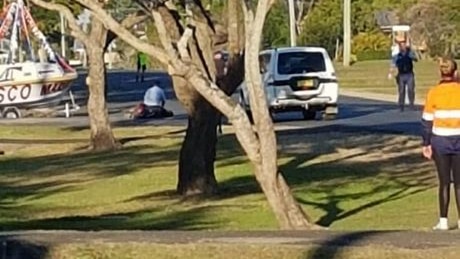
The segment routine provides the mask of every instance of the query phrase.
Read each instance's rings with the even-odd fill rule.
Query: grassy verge
[[[394,79],[389,80],[387,77],[390,65],[389,61],[368,61],[358,62],[350,67],[346,68],[339,64],[336,65],[337,72],[340,84],[340,87],[361,90],[365,92],[389,93],[396,94],[397,89],[396,84]],[[414,67],[415,71],[416,86],[417,94],[420,96],[425,96],[429,88],[435,85],[439,80],[439,75],[436,62],[430,61],[421,61],[416,63]]]
[[[134,243],[126,244],[90,244],[86,245],[78,244],[61,245],[52,249],[48,255],[50,258],[63,259],[93,259],[100,259],[104,258],[117,259],[123,259],[134,258],[138,259],[163,258],[173,259],[174,258],[180,258],[199,259],[203,258],[216,259],[229,259],[238,258],[242,259],[263,258],[290,259],[317,259],[324,258],[343,259],[347,258],[362,259],[372,258],[379,259],[395,258],[396,259],[411,258],[415,259],[430,258],[442,258],[449,259],[458,258],[459,248],[413,249],[406,249],[382,246],[361,246],[341,248],[335,247],[288,245],[282,245],[220,244],[178,244],[170,245]]]
[[[89,230],[112,229],[200,229],[243,230],[276,229],[276,222],[250,171],[250,166],[232,134],[220,137],[216,165],[217,177],[220,184],[220,194],[215,198],[199,202],[181,199],[175,195],[177,164],[183,128],[140,127],[115,129],[116,136],[124,141],[124,149],[113,153],[89,153],[84,150],[85,143],[80,141],[63,143],[41,143],[40,139],[65,138],[69,140],[82,140],[89,132],[72,129],[46,127],[10,128],[2,125],[0,132],[4,138],[17,139],[32,137],[36,140],[0,146],[7,154],[0,158],[0,226],[2,230],[21,229],[70,229]],[[359,134],[328,132],[311,134],[307,132],[283,132],[279,134],[280,166],[300,203],[317,223],[337,230],[376,229],[428,229],[436,219],[436,181],[432,164],[423,161],[419,153],[419,137],[391,135]]]

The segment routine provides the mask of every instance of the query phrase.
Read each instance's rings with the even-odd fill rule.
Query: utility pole
[[[343,45],[343,64],[346,68],[350,65],[351,45],[351,0],[344,0],[343,15]]]
[[[66,58],[66,48],[65,31],[65,20],[63,14],[60,14],[61,33],[61,47],[62,57]]]
[[[290,31],[290,43],[291,47],[297,46],[296,45],[296,20],[295,15],[294,0],[288,0],[289,9],[289,13]]]

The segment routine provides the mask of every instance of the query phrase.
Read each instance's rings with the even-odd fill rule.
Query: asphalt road
[[[366,93],[359,97],[341,95],[339,101],[339,115],[337,119],[329,121],[316,120],[310,121],[303,120],[301,113],[287,113],[275,115],[276,129],[307,129],[312,132],[335,131],[346,131],[357,132],[362,131],[383,132],[405,134],[419,134],[420,110],[400,112],[393,101],[378,101],[366,98]],[[169,76],[163,72],[154,72],[146,74],[145,83],[135,83],[135,74],[131,71],[111,71],[108,75],[109,87],[108,98],[111,121],[115,124],[128,125],[133,124],[132,120],[127,119],[124,112],[133,107],[143,99],[144,92],[152,85],[155,80],[165,89],[168,100],[166,107],[174,112],[175,116],[168,119],[140,121],[134,124],[150,125],[186,125],[186,115],[181,105],[176,99]],[[84,71],[71,89],[81,109],[73,114],[70,118],[61,117],[49,118],[25,118],[13,120],[0,119],[0,124],[13,124],[17,125],[32,124],[53,124],[74,127],[84,127],[88,125],[88,120],[85,106],[87,91],[84,83]]]

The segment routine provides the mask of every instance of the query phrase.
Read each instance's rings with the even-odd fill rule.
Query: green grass
[[[341,87],[379,93],[396,93],[397,89],[396,84],[394,79],[389,80],[387,77],[389,72],[390,62],[388,59],[383,61],[366,61],[358,62],[349,67],[344,67],[340,64],[336,64],[337,73],[340,84]],[[420,61],[414,64],[417,95],[425,96],[429,88],[437,84],[439,80],[439,75],[436,62],[432,61]]]
[[[66,258],[79,259],[100,259],[104,258],[117,259],[123,259],[134,258],[138,259],[165,258],[171,259],[180,258],[200,259],[204,258],[211,259],[229,259],[238,258],[243,259],[262,258],[285,259],[318,259],[326,258],[343,259],[347,258],[366,259],[370,258],[377,259],[384,259],[391,258],[400,259],[411,258],[415,259],[430,258],[442,258],[449,259],[457,258],[460,251],[458,248],[428,248],[416,250],[381,246],[357,247],[348,247],[344,248],[315,246],[283,245],[276,246],[270,245],[232,244],[179,244],[169,245],[133,243],[127,244],[91,244],[87,245],[77,244],[64,245],[54,248],[49,254],[50,258],[68,259]]]
[[[124,142],[124,149],[113,153],[91,153],[84,150],[86,143],[80,141],[89,134],[86,130],[64,129],[49,127],[18,127],[13,130],[9,127],[0,126],[0,134],[7,139],[35,138],[35,141],[64,135],[68,143],[44,144],[20,143],[0,146],[6,153],[0,160],[0,228],[4,230],[21,229],[71,229],[90,230],[113,229],[177,229],[244,230],[277,229],[276,222],[265,199],[253,177],[248,163],[233,135],[227,135],[220,138],[218,146],[218,157],[216,165],[217,177],[220,184],[220,194],[215,198],[202,201],[183,200],[175,195],[177,164],[183,128],[142,127],[116,128],[115,135]],[[427,229],[436,219],[437,211],[434,168],[431,163],[424,162],[419,155],[419,138],[393,135],[357,135],[337,133],[312,134],[304,133],[291,134],[279,133],[280,153],[279,164],[300,203],[317,223],[338,230],[389,229]]]

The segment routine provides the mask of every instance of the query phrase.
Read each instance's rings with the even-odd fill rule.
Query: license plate
[[[314,88],[314,81],[312,80],[299,80],[297,83],[297,87],[304,89],[309,89]]]

